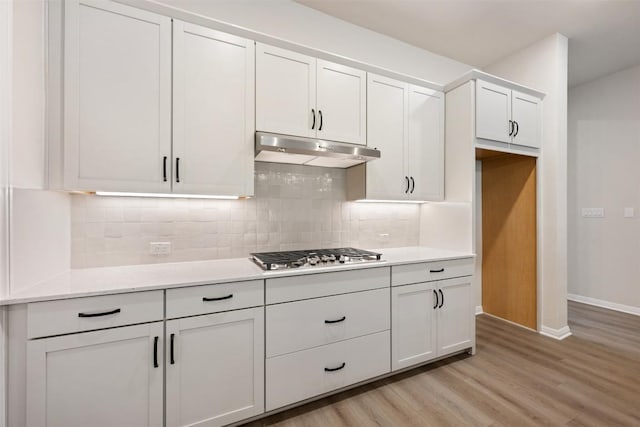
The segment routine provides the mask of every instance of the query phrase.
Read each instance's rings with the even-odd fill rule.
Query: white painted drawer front
[[[264,305],[264,284],[262,280],[249,281],[199,286],[167,290],[167,318],[174,318],[233,310]]]
[[[111,295],[32,303],[28,304],[27,317],[28,338],[33,338],[106,328],[155,321],[163,319],[163,291],[153,291]]]
[[[268,306],[266,312],[266,328],[267,358],[305,349],[390,329],[390,294],[388,288],[375,290]]]
[[[390,339],[389,330],[369,335],[268,359],[266,363],[266,411],[271,410],[384,374],[390,372]],[[328,371],[324,369],[337,369],[334,371]]]
[[[394,266],[392,272],[392,286],[396,286],[457,277],[470,276],[474,274],[474,258],[458,259]]]
[[[390,267],[379,267],[336,272],[311,274],[270,279],[266,279],[266,303],[271,304],[319,297],[389,287],[390,283]]]

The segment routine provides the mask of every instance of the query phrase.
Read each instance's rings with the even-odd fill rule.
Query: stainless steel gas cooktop
[[[340,265],[367,262],[379,261],[382,254],[349,247],[347,248],[322,249],[252,253],[250,259],[264,270],[273,270],[293,268],[320,266]]]

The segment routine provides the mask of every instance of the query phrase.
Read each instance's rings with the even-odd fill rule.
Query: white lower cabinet
[[[69,427],[92,426],[111,427],[134,426],[163,426],[163,322],[155,322],[146,324],[32,340],[27,345],[27,427]]]
[[[382,332],[309,349],[272,358],[268,358],[266,362],[266,410],[271,410],[344,387],[389,372],[389,346],[390,338],[388,330]]]
[[[435,281],[410,285],[400,286],[392,288],[392,371],[424,362],[436,357],[436,317],[434,303]]]
[[[471,276],[398,286],[392,287],[392,370],[401,369],[474,346],[474,314],[471,303]]]
[[[259,307],[207,315],[171,320],[166,322],[166,409],[166,427],[191,426],[211,427],[225,425],[262,413],[264,409],[264,307]]]

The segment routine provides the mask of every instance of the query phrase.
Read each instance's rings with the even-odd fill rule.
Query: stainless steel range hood
[[[381,154],[379,150],[355,145],[316,139],[260,132],[256,132],[255,149],[255,160],[259,161],[339,168],[347,168],[362,163],[380,158]]]

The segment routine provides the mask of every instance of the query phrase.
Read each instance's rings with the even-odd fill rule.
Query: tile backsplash
[[[406,204],[357,203],[345,201],[346,170],[256,162],[255,173],[255,197],[247,200],[173,199],[106,197],[79,195],[72,195],[71,231],[72,235],[71,254],[72,268],[77,268],[244,257],[250,252],[347,246],[366,248],[396,247],[417,245],[419,240],[420,205]],[[150,255],[149,250],[150,242],[171,242],[171,253],[167,255]]]

